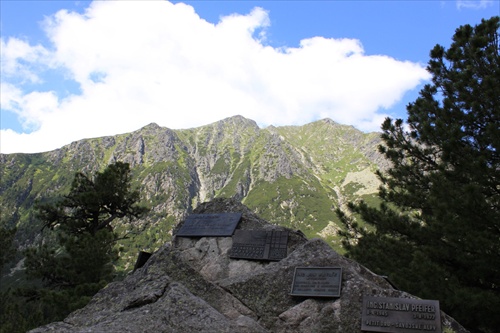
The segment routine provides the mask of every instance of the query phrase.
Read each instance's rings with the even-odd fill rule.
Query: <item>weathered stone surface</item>
[[[361,333],[361,309],[364,295],[411,298],[415,297],[395,289],[383,278],[371,272],[364,267],[338,254],[321,239],[307,240],[301,232],[289,230],[288,257],[277,262],[229,259],[229,253],[232,243],[231,237],[208,237],[194,238],[176,237],[153,255],[144,266],[128,276],[124,281],[113,283],[98,293],[87,306],[71,314],[62,322],[54,323],[35,329],[30,332],[242,332],[330,332]],[[328,299],[293,297],[289,295],[295,267],[342,267],[342,284],[341,297]],[[247,230],[284,230],[284,228],[267,223],[237,201],[219,199],[198,206],[196,213],[240,212],[244,215],[237,228]],[[442,312],[443,332],[468,332],[451,318]]]

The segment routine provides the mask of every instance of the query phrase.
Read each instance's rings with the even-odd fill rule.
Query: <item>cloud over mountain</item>
[[[271,29],[270,14],[260,7],[245,15],[238,14],[222,17],[216,25],[200,18],[191,6],[180,3],[175,4],[165,1],[136,2],[128,1],[93,2],[83,13],[60,11],[45,20],[43,26],[50,43],[33,45],[16,37],[2,38],[2,112],[13,112],[22,122],[25,134],[2,129],[1,153],[43,151],[57,148],[74,140],[131,131],[151,122],[172,128],[195,127],[237,114],[254,119],[261,125],[297,125],[327,117],[344,124],[351,124],[362,130],[378,130],[386,109],[398,102],[406,92],[415,88],[430,77],[423,65],[395,59],[385,55],[366,55],[360,40],[313,37],[302,40],[297,47],[274,47],[268,43],[265,33]]]

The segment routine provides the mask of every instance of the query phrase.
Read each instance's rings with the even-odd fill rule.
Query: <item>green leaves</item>
[[[108,281],[112,278],[112,262],[117,259],[117,253],[112,249],[119,236],[114,233],[111,224],[115,219],[130,218],[138,218],[147,211],[145,207],[138,205],[139,192],[131,189],[130,167],[127,163],[118,162],[109,166],[102,172],[97,172],[93,179],[80,172],[76,173],[69,193],[61,200],[55,203],[42,204],[38,206],[38,216],[42,221],[44,226],[55,232],[57,243],[51,245],[43,244],[37,249],[32,249],[27,252],[27,260],[26,265],[30,274],[35,277],[41,278],[48,286],[57,287],[76,286],[83,283],[97,283],[101,280]]]
[[[147,212],[147,208],[136,204],[139,200],[139,190],[131,190],[130,169],[128,163],[117,162],[108,166],[103,172],[97,172],[93,180],[81,172],[76,173],[69,194],[65,195],[63,199],[56,204],[42,204],[38,206],[38,217],[44,222],[44,226],[53,229],[58,226],[67,233],[80,234],[87,232],[93,235],[103,228],[113,229],[110,224],[114,219],[131,218],[138,218]]]
[[[432,49],[428,69],[433,76],[432,83],[424,87],[416,101],[408,105],[407,126],[400,120],[386,119],[382,126],[384,144],[379,150],[393,164],[386,173],[378,175],[383,183],[379,193],[384,202],[376,209],[363,203],[351,204],[352,217],[340,216],[350,232],[342,235],[348,248],[348,255],[380,273],[389,275],[400,288],[425,298],[440,299],[443,309],[475,332],[494,332],[500,322],[491,305],[500,306],[500,144],[500,65],[499,39],[500,17],[494,17],[474,27],[467,25],[457,29],[449,50],[439,45]],[[357,216],[377,228],[373,231],[362,229],[354,222]],[[477,294],[488,300],[488,305],[479,302]],[[354,234],[357,242],[351,242]]]
[[[16,232],[16,228],[10,228],[6,227],[4,223],[0,223],[0,271],[2,270],[5,263],[6,263],[14,256],[15,250],[12,245],[14,240],[14,237]]]
[[[115,269],[113,265],[118,260],[118,251],[115,245],[120,236],[114,232],[111,222],[120,219],[137,219],[148,210],[138,204],[140,192],[131,189],[130,167],[127,163],[118,162],[109,166],[102,172],[97,172],[92,178],[80,172],[76,173],[69,192],[62,199],[37,205],[37,216],[42,222],[47,232],[42,239],[39,245],[27,249],[25,253],[25,267],[28,276],[41,282],[43,288],[22,289],[18,292],[20,296],[36,302],[43,311],[43,319],[37,322],[38,325],[55,320],[59,320],[72,311],[85,305],[96,292],[115,278]]]

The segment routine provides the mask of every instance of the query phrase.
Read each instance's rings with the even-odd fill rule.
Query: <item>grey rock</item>
[[[360,333],[362,300],[364,295],[409,298],[417,298],[405,292],[394,289],[386,279],[373,273],[361,265],[338,254],[326,243],[319,239],[306,239],[300,231],[289,230],[288,256],[280,261],[272,262],[230,259],[228,253],[232,245],[231,237],[206,237],[192,238],[176,237],[156,252],[143,267],[128,275],[123,281],[112,283],[96,294],[87,306],[71,314],[62,322],[53,323],[30,331],[31,333],[54,332],[278,332],[329,332]],[[289,295],[295,267],[342,267],[342,297],[327,299],[293,297]],[[242,212],[242,219],[237,228],[249,230],[285,230],[280,226],[269,224],[235,199],[217,199],[212,202],[201,204],[194,213]],[[466,333],[465,329],[452,318],[442,313],[443,332]]]

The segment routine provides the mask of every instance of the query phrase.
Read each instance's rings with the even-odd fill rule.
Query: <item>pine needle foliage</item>
[[[432,75],[432,84],[425,85],[416,101],[407,105],[408,121],[387,119],[382,125],[384,144],[378,148],[393,165],[386,173],[377,173],[383,183],[378,194],[384,202],[378,207],[371,207],[362,202],[350,203],[351,216],[338,212],[347,229],[342,234],[348,255],[381,274],[389,276],[401,289],[425,298],[440,300],[442,309],[453,316],[473,332],[496,332],[500,326],[500,219],[500,86],[499,17],[493,17],[475,26],[465,25],[458,28],[448,49],[437,44],[431,51],[427,69]],[[357,217],[376,227],[372,231],[359,226]]]
[[[45,231],[39,244],[25,251],[26,275],[37,282],[41,286],[16,290],[11,296],[19,302],[23,311],[32,308],[40,309],[36,313],[39,319],[34,321],[38,325],[57,320],[62,320],[67,314],[85,305],[96,292],[114,279],[115,275],[114,264],[118,258],[117,241],[125,236],[115,233],[112,222],[138,219],[147,212],[147,208],[139,204],[139,191],[131,188],[131,171],[128,163],[117,162],[109,165],[103,172],[98,172],[92,177],[80,172],[76,173],[69,193],[60,200],[52,200],[37,204],[37,216],[41,221]]]
[[[0,223],[0,272],[1,272],[5,264],[14,256],[15,250],[13,246],[14,237],[17,230],[16,228],[10,228],[5,225],[1,220]]]

